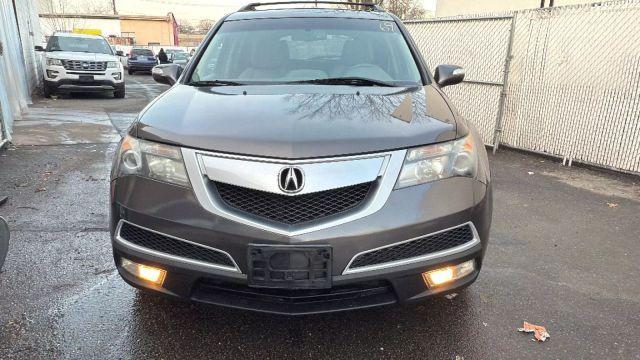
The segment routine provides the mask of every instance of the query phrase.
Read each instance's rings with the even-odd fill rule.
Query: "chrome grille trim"
[[[142,252],[152,255],[176,261],[202,266],[219,270],[241,273],[241,271],[234,259],[230,254],[222,250],[197,243],[160,232],[141,226],[122,219],[118,223],[115,233],[116,235],[114,238],[116,242],[123,246]],[[234,267],[230,267],[196,260],[182,257],[154,250],[134,244],[121,237],[121,230],[124,223],[137,227],[144,230],[148,231],[196,246],[221,253],[227,256],[234,265]]]
[[[472,222],[468,222],[431,233],[406,240],[363,251],[354,255],[346,267],[342,274],[345,275],[365,272],[378,270],[411,264],[446,256],[465,251],[480,243],[480,239],[477,230]],[[350,267],[358,257],[364,254],[399,245],[405,243],[418,240],[464,226],[469,226],[473,233],[473,239],[466,243],[449,249],[420,256],[389,262],[367,266],[352,268]]]
[[[295,160],[260,158],[209,152],[191,149],[182,148],[182,153],[187,171],[195,194],[201,206],[208,211],[214,214],[237,222],[267,231],[288,236],[294,236],[324,229],[354,221],[374,213],[382,208],[393,190],[397,178],[405,158],[406,150],[398,150],[372,154],[316,159]],[[199,160],[205,157],[218,157],[244,160],[249,167],[253,163],[275,163],[281,166],[290,165],[302,166],[308,164],[326,163],[382,158],[376,179],[377,185],[376,189],[368,196],[368,200],[360,207],[348,213],[341,217],[310,224],[295,225],[275,224],[245,215],[231,209],[222,202],[211,188],[212,184],[203,163]],[[346,185],[354,185],[362,181],[356,179],[353,184]],[[277,177],[273,176],[273,182],[277,184]]]
[[[74,71],[105,71],[107,67],[107,62],[76,60],[62,60],[63,65],[65,70]],[[87,64],[85,68],[83,64]]]
[[[373,182],[379,177],[386,158],[385,154],[377,154],[372,156],[353,158],[293,162],[281,160],[268,160],[256,158],[243,158],[224,156],[216,156],[202,155],[198,156],[198,161],[203,173],[212,181],[235,185],[240,187],[293,197],[311,193],[320,192],[363,183]],[[279,188],[277,179],[281,169],[288,165],[294,165],[302,170],[305,176],[305,182],[301,191],[293,193],[285,193]],[[335,177],[334,174],[341,174]]]

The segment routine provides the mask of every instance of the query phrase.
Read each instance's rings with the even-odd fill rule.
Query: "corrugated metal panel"
[[[34,0],[24,0],[16,2],[15,12],[12,0],[0,0],[0,42],[2,46],[2,53],[0,57],[0,109],[3,133],[3,137],[10,140],[13,122],[26,108],[31,101],[30,93],[38,84],[41,78],[41,72],[38,59],[33,50],[35,40],[39,34],[39,24],[37,20],[37,8]],[[16,12],[20,19],[20,25],[16,19]]]
[[[38,15],[38,9],[35,0],[23,0],[15,2],[20,36],[22,44],[29,93],[33,93],[34,90],[41,85],[43,76],[41,62],[41,55],[33,50],[36,45],[42,45],[43,38],[40,26],[40,21]]]

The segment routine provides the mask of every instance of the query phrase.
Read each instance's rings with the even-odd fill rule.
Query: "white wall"
[[[0,0],[0,41],[2,45],[2,53],[0,57],[0,120],[2,127],[2,131],[0,135],[0,144],[11,139],[12,126],[14,119],[19,118],[21,114],[31,102],[30,94],[40,82],[39,67],[38,59],[33,48],[33,44],[39,42],[40,33],[39,22],[35,20],[37,16],[35,0],[26,0],[16,1],[16,11],[19,17],[19,22],[15,15],[12,0]]]

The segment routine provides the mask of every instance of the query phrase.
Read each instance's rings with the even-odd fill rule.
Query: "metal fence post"
[[[513,43],[515,33],[516,25],[517,12],[515,12],[512,18],[506,56],[504,66],[503,83],[499,101],[499,107],[496,119],[495,126],[493,144],[493,154],[495,154],[499,146],[502,130],[502,125],[506,104],[507,90],[509,83],[509,75],[512,57],[513,57],[512,53]]]

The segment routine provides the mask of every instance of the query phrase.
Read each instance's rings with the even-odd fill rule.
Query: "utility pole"
[[[118,15],[116,8],[116,0],[112,0],[112,7],[113,13],[114,15]]]

